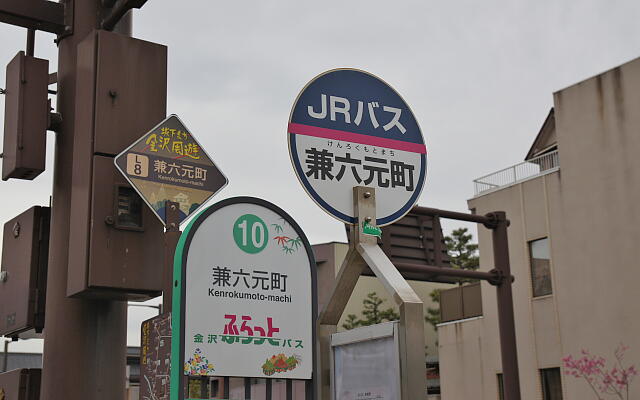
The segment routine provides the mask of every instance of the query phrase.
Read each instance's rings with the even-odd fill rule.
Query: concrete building
[[[626,365],[640,362],[640,321],[636,296],[640,272],[637,249],[640,236],[640,212],[637,204],[640,196],[640,58],[554,93],[554,106],[522,163],[476,180],[476,195],[467,204],[477,215],[503,209],[512,223],[509,228],[510,260],[514,281],[514,306],[522,399],[597,399],[591,388],[584,380],[564,374],[563,357],[580,356],[583,349],[606,358],[608,367],[613,366],[615,348],[621,343],[630,346],[625,356]],[[500,400],[501,366],[495,289],[484,281],[481,285],[483,316],[444,323],[438,328],[442,395],[443,400],[470,399]],[[480,226],[479,231],[481,270],[492,269],[491,233]],[[631,385],[629,398],[640,397],[640,382]]]

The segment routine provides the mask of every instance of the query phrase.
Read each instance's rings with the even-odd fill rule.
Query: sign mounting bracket
[[[349,250],[341,267],[329,300],[318,319],[318,334],[320,350],[319,387],[319,399],[332,400],[330,377],[329,355],[331,350],[330,345],[330,335],[336,332],[337,325],[363,269],[368,265],[400,308],[400,348],[402,400],[416,399],[424,397],[426,368],[422,352],[413,350],[424,348],[424,335],[423,304],[421,300],[378,245],[376,236],[365,234],[364,225],[375,226],[375,189],[361,186],[353,187],[354,214],[357,218],[350,231],[351,237]]]

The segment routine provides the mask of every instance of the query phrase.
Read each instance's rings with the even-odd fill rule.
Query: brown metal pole
[[[521,400],[515,327],[512,290],[512,279],[504,279],[497,287],[497,302],[500,340],[505,400]],[[511,277],[510,267],[507,230],[508,222],[505,212],[494,212],[493,214],[495,224],[492,228],[493,249],[495,268],[505,277]]]
[[[244,380],[244,399],[247,400],[251,400],[251,389],[252,385],[251,382],[251,378],[247,377],[245,377]]]
[[[173,274],[173,269],[175,252],[181,233],[179,229],[180,215],[179,203],[167,201],[165,204],[165,218],[166,230],[164,236],[164,254],[165,254],[163,270],[163,313],[171,312],[172,308]]]
[[[35,30],[33,29],[28,29],[27,34],[27,36],[26,55],[30,56],[34,56],[35,42]]]
[[[98,16],[102,13],[99,0],[63,0],[66,6],[73,16],[73,27],[69,34],[59,40],[57,110],[64,118],[56,138],[50,244],[46,301],[46,322],[41,391],[41,400],[84,400],[89,398],[96,400],[111,400],[124,398],[126,361],[126,321],[127,309],[126,302],[110,301],[98,301],[66,298],[69,228],[72,213],[70,209],[74,147],[74,135],[90,135],[90,132],[76,132],[74,124],[75,116],[76,66],[77,45],[99,26]]]
[[[426,207],[416,206],[412,210],[412,212],[417,214],[429,216],[433,216],[464,221],[471,222],[479,223],[485,225],[490,224],[494,222],[490,217],[479,215],[465,213],[438,209]]]
[[[433,230],[432,228],[433,236],[433,250],[434,256],[433,258],[435,266],[441,267],[443,265],[442,260],[443,256],[442,252],[442,248],[443,240],[440,219],[438,216],[434,216],[432,220],[433,222]],[[426,236],[424,233],[420,233],[423,235],[423,245],[426,251],[428,245],[426,242]],[[421,222],[421,230],[425,230],[423,225]]]
[[[210,399],[209,386],[209,377],[205,376],[201,376],[199,384],[200,384],[200,393],[201,399]]]
[[[11,340],[5,340],[4,342],[3,365],[2,372],[7,372],[8,364],[8,350],[9,344]]]
[[[445,277],[454,277],[485,280],[491,282],[495,282],[500,278],[496,273],[470,270],[458,269],[447,267],[440,267],[425,265],[406,263],[394,263],[394,266],[401,272],[424,273],[426,275],[433,275]]]
[[[117,31],[117,25],[122,23],[122,21],[126,14],[131,12],[132,8],[141,8],[147,0],[123,0],[121,1],[116,1],[114,2],[108,1],[105,3],[113,3],[113,7],[110,8],[110,12],[101,23],[101,28],[105,30],[110,30]]]
[[[285,385],[286,391],[286,400],[293,400],[293,391],[292,382],[294,382],[290,379],[286,379],[286,387]]]
[[[266,378],[266,391],[265,400],[272,400],[272,381],[270,378]],[[305,397],[305,400],[309,400],[313,397]]]

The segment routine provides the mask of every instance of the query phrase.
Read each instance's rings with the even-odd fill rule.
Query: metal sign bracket
[[[424,353],[415,349],[424,349],[424,325],[423,304],[421,300],[378,245],[376,236],[365,234],[363,228],[365,224],[376,226],[375,192],[373,188],[359,186],[353,188],[354,213],[357,221],[350,230],[350,246],[335,282],[331,295],[318,320],[319,362],[318,399],[331,400],[330,348],[330,335],[336,332],[337,325],[364,268],[368,265],[400,308],[400,357],[402,400],[424,398],[426,391],[426,371]]]

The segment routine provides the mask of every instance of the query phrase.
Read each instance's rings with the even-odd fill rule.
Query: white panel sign
[[[391,322],[356,329],[332,335],[333,361],[333,391],[335,400],[400,400],[400,382],[399,359],[397,332],[397,323]]]
[[[205,375],[302,379],[311,379],[313,365],[313,333],[312,276],[310,248],[306,239],[293,220],[276,207],[259,199],[241,198],[225,200],[196,218],[196,226],[184,232],[191,237],[184,243],[184,292],[183,339],[184,343],[183,366],[185,375]]]

